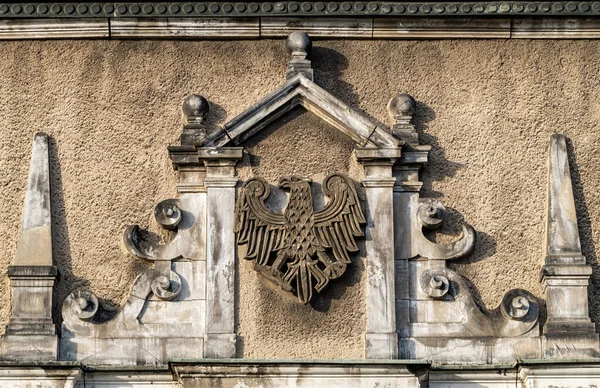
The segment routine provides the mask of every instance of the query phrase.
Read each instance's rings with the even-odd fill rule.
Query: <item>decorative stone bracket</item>
[[[441,363],[468,363],[484,359],[488,362],[506,362],[520,357],[539,356],[539,340],[536,341],[539,310],[536,299],[528,292],[521,290],[513,290],[507,293],[499,307],[491,311],[480,308],[474,300],[466,283],[458,273],[447,267],[446,262],[469,255],[473,251],[476,241],[476,234],[473,228],[466,223],[462,225],[462,233],[454,242],[445,244],[434,243],[426,237],[423,230],[435,230],[443,224],[446,210],[438,200],[418,198],[422,184],[418,179],[419,170],[427,163],[430,146],[419,145],[417,132],[411,122],[416,105],[412,96],[401,94],[392,99],[388,105],[391,116],[396,122],[392,129],[394,135],[405,141],[402,157],[394,167],[395,184],[394,189],[396,298],[397,330],[399,334],[400,358],[432,359]],[[490,357],[485,352],[491,352],[494,356]],[[529,347],[534,351],[523,350]],[[457,353],[456,348],[464,349]]]

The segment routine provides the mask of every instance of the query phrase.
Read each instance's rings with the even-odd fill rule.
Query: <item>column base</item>
[[[365,336],[366,343],[365,356],[368,359],[394,359],[398,358],[398,337],[397,333],[367,333]]]
[[[204,358],[234,358],[236,355],[236,346],[237,338],[236,334],[231,334],[227,333],[225,334],[207,334],[205,339],[204,346]]]
[[[51,319],[42,319],[44,318],[37,319],[15,318],[11,318],[6,328],[5,333],[7,335],[36,335],[51,336],[56,334],[56,328]]]
[[[543,329],[543,334],[550,337],[571,337],[591,335],[598,337],[596,330],[596,325],[589,319],[584,319],[580,320],[557,320],[547,321]]]
[[[13,334],[7,334],[2,337],[0,356],[0,360],[7,361],[18,361],[22,362],[27,361],[37,362],[42,361],[56,361],[58,358],[58,335],[35,335],[29,334],[25,335]]]
[[[544,358],[567,358],[571,359],[576,358],[595,358],[600,357],[600,341],[599,334],[595,332],[595,325],[591,322],[551,322],[546,324],[542,338],[542,353]]]

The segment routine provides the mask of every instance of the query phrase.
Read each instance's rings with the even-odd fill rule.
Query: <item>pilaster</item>
[[[418,215],[420,191],[423,185],[419,178],[420,171],[427,162],[431,145],[419,145],[419,136],[412,121],[416,108],[416,102],[413,97],[407,94],[401,93],[392,98],[386,107],[394,123],[391,129],[393,135],[404,142],[402,149],[402,155],[393,168],[393,175],[396,179],[394,190],[394,229],[396,296],[397,331],[401,338],[410,337],[411,333],[410,324],[410,272],[409,259],[416,257],[419,253],[415,236],[421,234],[421,226],[418,222]],[[400,354],[401,358],[408,355]]]
[[[235,190],[238,180],[235,176],[235,165],[242,157],[242,148],[198,148],[199,159],[206,165],[206,177],[203,182],[207,193],[206,207],[207,211],[206,231],[207,235],[206,265],[207,291],[206,337],[204,348],[204,357],[209,358],[230,358],[235,356],[236,350],[236,337],[234,325],[234,299],[235,260],[236,250],[234,228]]]
[[[389,359],[398,358],[398,339],[396,331],[395,292],[393,190],[396,180],[392,175],[392,166],[401,155],[401,148],[357,148],[355,152],[358,161],[363,165],[365,176],[363,180],[367,199],[367,221],[366,236],[367,266],[366,301],[367,311],[366,358]]]

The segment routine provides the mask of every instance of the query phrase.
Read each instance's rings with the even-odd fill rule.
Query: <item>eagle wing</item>
[[[366,223],[356,190],[352,181],[344,175],[335,173],[327,176],[323,182],[322,187],[323,193],[331,199],[322,211],[315,212],[314,219],[314,231],[323,247],[331,248],[337,263],[343,268],[350,262],[349,252],[359,251],[355,238],[364,236],[361,225]],[[332,271],[331,278],[336,278],[336,271]]]
[[[270,196],[270,188],[267,182],[259,178],[254,178],[247,181],[242,187],[240,197],[236,205],[235,220],[235,229],[238,244],[248,244],[247,252],[244,258],[248,260],[256,259],[257,264],[263,266],[268,265],[270,253],[281,249],[284,245],[287,232],[285,219],[283,215],[273,212],[266,207],[264,201]]]

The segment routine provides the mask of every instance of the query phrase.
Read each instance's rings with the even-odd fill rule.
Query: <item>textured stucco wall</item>
[[[171,168],[165,147],[176,144],[181,128],[180,102],[190,92],[202,93],[211,103],[210,123],[224,123],[283,82],[288,57],[282,40],[221,42],[99,41],[33,41],[0,43],[0,238],[0,273],[5,273],[15,254],[33,133],[42,130],[53,136],[52,156],[55,256],[61,275],[56,302],[73,289],[84,285],[119,304],[127,294],[132,281],[146,264],[123,253],[119,245],[124,226],[135,223],[155,229],[151,211],[158,201],[175,196],[176,174]],[[522,287],[542,297],[538,276],[543,259],[544,223],[547,177],[547,143],[551,132],[563,132],[573,140],[575,155],[572,159],[583,249],[594,269],[593,287],[600,291],[600,279],[595,248],[600,234],[599,156],[600,152],[600,42],[594,41],[509,40],[455,41],[316,41],[312,58],[317,82],[355,108],[380,121],[389,123],[385,105],[396,92],[408,92],[418,100],[417,124],[423,142],[434,146],[430,164],[424,175],[424,196],[441,198],[447,207],[458,210],[450,219],[457,221],[461,216],[477,230],[479,239],[474,255],[455,264],[458,271],[469,278],[479,299],[489,308],[496,307],[507,290]],[[363,264],[358,258],[352,269],[313,310],[284,299],[274,308],[274,292],[261,286],[248,262],[239,262],[240,313],[238,326],[242,341],[240,355],[251,357],[332,357],[355,358],[362,357],[364,322]],[[291,172],[322,174],[322,169],[340,169],[357,178],[356,167],[340,152],[349,152],[351,144],[316,119],[305,115],[292,118],[275,132],[265,134],[263,142],[254,141],[255,163],[247,159],[240,173],[244,178],[254,171],[272,180]],[[0,323],[5,325],[9,314],[9,281],[0,275]],[[600,323],[600,297],[592,298],[592,320]],[[452,221],[445,231],[453,234],[459,228]]]
[[[273,285],[259,277],[253,269],[253,262],[239,261],[239,303],[238,334],[241,341],[237,355],[252,358],[276,357],[281,358],[312,357],[335,358],[364,358],[365,304],[360,302],[365,300],[364,259],[356,256],[342,278],[330,282],[321,295],[315,292],[312,303],[303,306],[291,295],[286,296]],[[281,176],[297,175],[311,177],[313,181],[313,198],[318,210],[324,202],[320,184],[327,174],[337,172],[346,174],[356,181],[360,181],[362,174],[352,155],[354,143],[339,131],[298,107],[282,121],[270,126],[245,144],[247,152],[239,170],[240,179],[246,179],[253,176],[261,176],[275,184]],[[270,198],[272,209],[279,209],[288,202],[284,192],[273,190]],[[358,192],[361,196],[364,191],[359,188]]]

